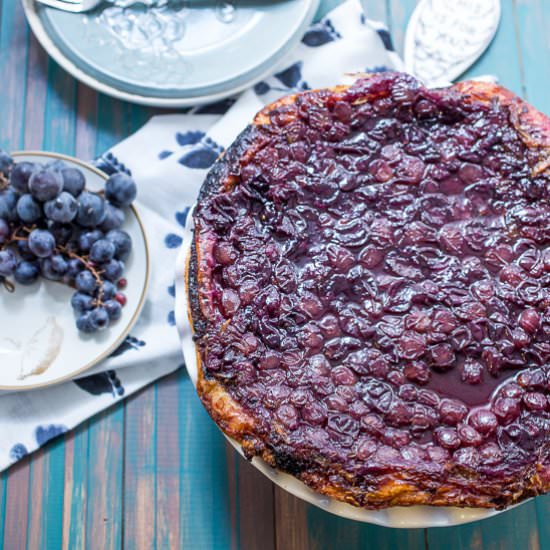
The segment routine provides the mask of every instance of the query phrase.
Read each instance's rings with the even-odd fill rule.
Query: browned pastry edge
[[[494,508],[500,509],[550,490],[550,465],[544,463],[544,458],[520,476],[516,473],[504,473],[498,478],[468,472],[454,464],[448,464],[443,473],[423,469],[385,473],[373,479],[372,490],[367,491],[356,483],[352,474],[346,472],[337,464],[332,464],[321,456],[306,462],[293,456],[291,448],[272,448],[256,434],[254,420],[217,380],[205,377],[199,345],[197,348],[198,379],[197,390],[203,405],[224,433],[240,443],[247,459],[258,456],[270,465],[294,476],[319,493],[359,507],[378,509],[393,506],[428,505]],[[468,81],[453,85],[450,89],[460,95],[463,101],[486,103],[496,102],[509,107],[511,122],[527,147],[539,151],[540,159],[533,171],[537,174],[550,169],[550,119],[503,87],[487,83]],[[258,150],[264,137],[257,128],[271,124],[271,114],[277,107],[295,102],[297,94],[285,97],[266,107],[257,114],[253,122],[242,132],[209,172],[199,194],[199,202],[222,188],[235,184],[228,170],[233,162]],[[208,322],[208,269],[203,259],[207,252],[208,241],[201,232],[200,220],[195,220],[195,237],[192,244],[186,275],[189,298],[189,318],[193,328],[195,341],[201,340]],[[333,93],[341,93],[347,91],[348,86],[339,86],[326,91]],[[369,101],[375,98],[364,98]]]

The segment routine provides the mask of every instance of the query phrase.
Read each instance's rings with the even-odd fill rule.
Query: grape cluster
[[[77,329],[89,333],[108,328],[110,323],[120,318],[126,298],[122,291],[127,283],[123,276],[126,261],[132,250],[131,237],[121,228],[125,220],[125,210],[136,198],[136,184],[129,175],[121,173],[114,174],[106,182],[104,191],[97,193],[86,190],[85,176],[80,170],[61,161],[42,164],[24,161],[17,163],[5,152],[0,150],[0,279],[8,290],[14,288],[9,278],[22,285],[32,285],[41,276],[47,279],[64,283],[76,289],[70,302],[75,312]]]

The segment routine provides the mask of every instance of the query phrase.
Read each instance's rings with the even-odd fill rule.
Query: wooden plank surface
[[[88,422],[84,425],[65,437],[65,465],[62,546],[62,550],[83,550],[86,546],[86,520],[89,498],[89,482],[87,462],[80,459],[88,456]]]
[[[2,523],[4,533],[2,539],[3,545],[3,549],[7,550],[27,548],[28,517],[30,498],[29,485],[30,469],[28,461],[26,460],[12,468],[5,475],[6,481],[4,487],[6,498],[6,503],[2,510]]]
[[[156,386],[154,385],[141,391],[136,395],[129,398],[126,404],[124,463],[124,511],[123,515],[124,537],[124,546],[130,550],[149,550],[155,548],[156,518],[155,508],[156,502]]]
[[[181,534],[179,512],[181,508],[180,495],[180,451],[178,421],[180,414],[180,407],[178,381],[177,375],[171,375],[162,383],[157,385],[156,434],[157,475],[156,484],[157,493],[156,506],[156,517],[157,525],[155,537],[156,548],[178,548]]]
[[[488,521],[450,529],[394,530],[344,520],[297,500],[274,486],[233,451],[204,411],[187,376],[181,370],[84,424],[72,434],[64,436],[0,476],[0,550],[129,548],[266,549],[383,549],[550,548],[550,497],[541,497]],[[0,0],[0,148],[46,148],[90,159],[140,127],[156,111],[111,99],[77,83],[45,55],[29,32],[18,0]],[[543,0],[503,0],[503,17],[496,39],[482,58],[465,76],[496,73],[504,85],[529,99],[540,109],[550,113],[550,67],[549,46],[550,3]],[[415,5],[414,0],[371,0],[368,17],[387,21],[399,52],[402,45],[405,25]],[[340,0],[323,0],[320,15],[338,4]]]
[[[82,530],[85,534],[85,548],[95,548],[99,546],[106,550],[114,550],[121,547],[124,520],[123,509],[124,480],[123,475],[124,468],[125,426],[125,413],[124,406],[118,405],[112,410],[101,413],[89,422],[86,431],[88,435],[87,448],[87,455],[79,456],[76,462],[80,474],[77,479],[83,478],[86,483],[86,504],[85,513],[82,517]]]

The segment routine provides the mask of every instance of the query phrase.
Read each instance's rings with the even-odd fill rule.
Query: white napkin
[[[174,320],[174,266],[181,242],[186,216],[210,167],[221,152],[228,146],[262,106],[289,92],[334,85],[345,80],[345,73],[381,71],[403,67],[400,60],[393,52],[388,32],[381,24],[365,20],[357,0],[348,0],[307,31],[300,45],[291,52],[273,75],[242,94],[238,99],[193,109],[188,114],[154,116],[144,127],[97,160],[97,165],[107,172],[130,170],[138,185],[140,210],[152,252],[152,279],[146,303],[139,320],[118,353],[79,379],[41,390],[13,393],[0,396],[0,471],[50,439],[72,428],[93,415],[155,380],[183,366],[183,361]]]

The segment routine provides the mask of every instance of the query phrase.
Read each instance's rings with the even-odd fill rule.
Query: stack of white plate
[[[84,14],[74,14],[46,7],[32,0],[22,0],[26,15],[36,37],[49,54],[63,67],[76,78],[99,91],[118,98],[142,104],[166,107],[181,107],[213,102],[241,91],[268,75],[290,49],[298,43],[317,10],[320,0],[237,0],[230,2],[211,0],[162,0],[150,1],[108,0],[94,11]]]

